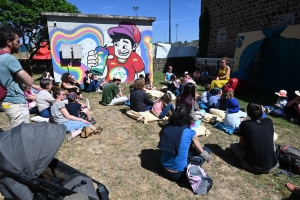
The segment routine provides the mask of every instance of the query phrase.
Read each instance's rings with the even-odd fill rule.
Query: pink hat
[[[135,43],[139,43],[141,38],[141,35],[139,30],[134,24],[127,22],[121,22],[118,27],[113,27],[109,29],[108,28],[108,32],[109,36],[115,35],[116,33],[120,33],[128,36],[133,39],[133,40]]]
[[[275,94],[281,97],[286,97],[287,98],[286,94],[287,96],[287,91],[285,90],[280,90],[279,92],[275,92]]]

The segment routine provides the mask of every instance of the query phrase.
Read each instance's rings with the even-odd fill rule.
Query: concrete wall
[[[271,29],[291,25],[300,24],[300,0],[243,0],[239,1],[225,0],[202,0],[202,13],[204,9],[204,5],[208,7],[211,19],[211,24],[210,37],[208,51],[208,57],[221,57],[223,56],[234,57],[234,55],[236,44],[236,38],[238,33],[247,32],[264,29]]]
[[[100,77],[107,80],[111,80],[113,76],[117,74],[121,76],[123,82],[132,82],[139,74],[153,71],[152,56],[152,23],[156,18],[144,17],[116,16],[98,15],[70,14],[66,13],[41,13],[47,17],[47,21],[52,59],[55,80],[59,81],[62,74],[69,71],[81,83],[85,76],[84,72],[89,69],[96,73]],[[72,45],[77,44],[81,45],[82,58],[74,60],[64,59],[62,53],[62,46],[67,44]],[[113,41],[112,37],[116,36],[118,32],[121,36]],[[73,53],[74,56],[74,48]]]

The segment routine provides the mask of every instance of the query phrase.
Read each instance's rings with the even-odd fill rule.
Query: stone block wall
[[[223,56],[234,57],[234,52],[236,44],[236,38],[238,33],[247,32],[264,29],[271,29],[291,25],[300,24],[300,0],[242,0],[238,1],[228,0],[202,0],[202,13],[204,9],[204,5],[208,7],[211,19],[211,26],[208,53],[208,57],[221,57]]]

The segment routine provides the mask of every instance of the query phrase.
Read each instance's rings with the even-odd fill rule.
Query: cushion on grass
[[[225,111],[213,108],[212,108],[208,111],[212,114],[215,115],[220,118],[224,120],[225,118]]]
[[[225,120],[215,115],[208,113],[207,112],[202,120],[204,122],[208,123],[215,124],[217,121],[222,122]]]
[[[145,124],[148,124],[148,122],[164,120],[167,120],[168,118],[169,117],[165,117],[161,119],[152,114],[150,111],[140,112],[136,112],[132,110],[127,110],[126,112],[126,116],[127,115],[132,118],[138,120],[136,121],[141,121]]]
[[[156,90],[146,90],[145,93],[150,97],[148,98],[152,98],[152,97],[156,99],[160,98],[163,94],[164,96],[164,92],[163,92]],[[176,98],[176,96],[172,93],[171,92],[172,100],[173,102]]]

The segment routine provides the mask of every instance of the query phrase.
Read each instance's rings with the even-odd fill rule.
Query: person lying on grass
[[[176,108],[175,112],[170,116],[168,124],[164,125],[162,129],[159,134],[160,140],[158,146],[162,151],[161,155],[162,175],[167,179],[177,182],[186,181],[186,168],[188,164],[188,156],[195,156],[201,154],[200,159],[200,167],[205,161],[209,162],[212,160],[212,156],[210,154],[210,149],[206,147],[202,147],[199,141],[195,131],[190,128],[190,124],[191,124],[193,120],[190,114],[192,110],[183,104],[179,104]]]
[[[68,105],[67,103],[66,108],[70,115],[72,115],[76,117],[81,117],[79,118],[85,119],[90,122],[90,123],[94,125],[97,122],[91,116],[90,112],[88,108],[82,108],[82,105],[79,103],[78,102],[79,100],[77,94],[73,92],[72,92],[67,95],[68,101]]]
[[[261,105],[254,103],[249,103],[247,107],[247,114],[252,119],[241,122],[240,127],[240,140],[230,145],[230,148],[233,152],[238,158],[241,162],[245,169],[251,172],[262,174],[269,173],[273,171],[279,167],[278,157],[275,151],[274,138],[274,126],[272,120],[268,118],[262,118],[263,112],[263,108]]]
[[[63,89],[58,89],[53,93],[53,97],[56,99],[51,107],[51,113],[52,119],[55,124],[64,124],[69,132],[70,132],[68,139],[68,141],[72,140],[74,138],[79,135],[84,127],[88,127],[90,129],[94,131],[98,131],[97,130],[91,123],[84,119],[70,115],[63,102],[66,96],[65,90]]]

